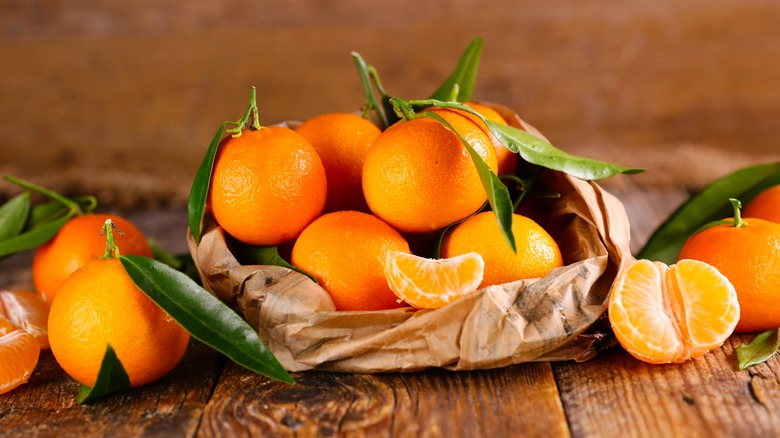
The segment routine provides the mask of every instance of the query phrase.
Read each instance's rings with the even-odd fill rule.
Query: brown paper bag
[[[437,310],[398,309],[385,311],[337,311],[326,291],[305,276],[282,267],[241,265],[232,251],[224,231],[208,218],[200,244],[196,244],[188,232],[189,247],[206,289],[236,309],[259,333],[262,339],[286,369],[293,372],[312,369],[365,373],[419,370],[434,367],[462,370],[495,368],[528,361],[585,360],[595,355],[603,343],[613,339],[608,327],[598,322],[605,312],[610,287],[619,269],[630,261],[628,218],[621,203],[595,183],[582,181],[555,171],[542,170],[541,183],[562,195],[551,203],[546,224],[561,248],[565,264],[542,279],[525,280],[487,287]],[[513,125],[540,136],[538,132],[507,108],[492,105]]]

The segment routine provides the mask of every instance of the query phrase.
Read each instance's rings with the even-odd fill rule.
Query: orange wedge
[[[45,349],[49,348],[48,334],[47,323],[48,325],[49,305],[38,294],[30,292],[18,291],[0,291],[0,317],[3,317],[17,328],[21,329],[34,336],[38,342],[41,349]]]
[[[681,260],[675,265],[668,266],[662,263],[645,260],[638,260],[633,262],[619,274],[612,288],[608,309],[610,322],[618,340],[625,350],[638,359],[651,363],[680,363],[699,356],[721,345],[732,333],[739,319],[740,312],[736,291],[728,279],[709,264],[693,260]]]
[[[0,377],[0,395],[17,387],[22,384],[26,383],[36,366],[39,358],[40,352],[39,345],[34,336],[22,330],[17,329],[7,334],[0,336]]]
[[[403,301],[418,309],[425,308],[438,308],[477,290],[484,276],[484,260],[476,251],[447,259],[429,259],[397,251],[391,251],[386,259],[385,274],[390,289]]]
[[[0,337],[9,333],[17,329],[12,323],[2,316],[0,316]]]

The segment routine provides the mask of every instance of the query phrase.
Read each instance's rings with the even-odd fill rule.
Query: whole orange
[[[281,127],[265,127],[259,130],[244,130],[239,137],[228,137],[223,140],[215,160],[210,191],[210,203],[214,217],[223,229],[238,240],[248,244],[270,246],[293,240],[312,221],[321,214],[326,199],[327,187],[325,171],[319,156],[309,142],[293,130]]]
[[[515,174],[517,166],[518,155],[512,152],[501,144],[501,142],[492,134],[487,126],[480,120],[476,118],[477,123],[485,130],[494,146],[496,154],[498,166],[497,175]],[[503,125],[509,125],[506,121],[497,111],[490,107],[482,104],[471,102],[467,102],[466,104],[490,121]]]
[[[732,225],[719,225],[704,229],[690,237],[682,247],[678,259],[693,259],[705,262],[713,266],[730,280],[736,290],[741,313],[735,332],[757,332],[780,327],[780,224],[756,218],[744,218],[745,227],[736,227]]]
[[[50,241],[36,249],[33,259],[32,268],[32,274],[35,287],[45,301],[51,302],[63,281],[71,274],[91,260],[99,259],[105,252],[106,238],[100,234],[102,227],[107,219],[111,219],[122,233],[116,233],[115,238],[121,254],[136,255],[152,257],[152,251],[143,234],[135,225],[123,218],[112,214],[88,214],[75,217],[67,222]]]
[[[480,287],[506,283],[518,280],[545,277],[552,269],[563,266],[562,256],[556,242],[542,227],[526,217],[514,214],[512,221],[512,231],[516,243],[517,253],[513,252],[500,230],[494,212],[482,212],[459,224],[449,231],[442,241],[441,255],[444,259],[476,251],[483,257],[485,264],[484,277]]]
[[[362,168],[364,159],[370,145],[381,132],[379,128],[367,119],[351,113],[330,113],[316,116],[303,123],[295,130],[310,142],[321,158],[327,178],[327,197],[324,212],[348,210],[368,211],[362,190]]]
[[[108,344],[112,346],[129,377],[132,386],[137,387],[157,380],[172,370],[182,357],[189,341],[189,334],[144,294],[133,282],[117,258],[101,258],[90,262],[66,279],[55,298],[50,309],[48,324],[49,342],[56,360],[69,375],[86,386],[93,386]]]
[[[456,134],[431,117],[418,117],[410,120],[397,122],[377,137],[368,151],[363,168],[363,191],[369,207],[373,213],[401,232],[423,233],[436,230],[464,218],[478,210],[488,200],[475,166],[466,149]],[[484,131],[473,121],[459,112],[438,109],[433,111],[449,123],[477,151],[494,173],[497,168],[495,153],[492,143]]]
[[[387,255],[392,251],[410,252],[408,245],[398,232],[377,217],[364,213],[352,211],[346,211],[326,214],[317,219],[302,232],[292,250],[291,263],[317,278],[318,282],[330,295],[338,310],[382,310],[403,307],[388,285],[384,272]]]
[[[768,188],[759,193],[757,196],[750,201],[742,212],[744,217],[762,219],[778,223],[780,223],[780,185],[776,185]]]

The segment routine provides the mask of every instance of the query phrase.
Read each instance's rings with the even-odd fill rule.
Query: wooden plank
[[[555,363],[553,368],[573,437],[595,436],[612,437],[634,436],[643,437],[675,436],[696,437],[727,436],[778,436],[780,432],[780,385],[777,377],[780,371],[780,362],[775,356],[766,363],[749,370],[738,371],[734,348],[741,343],[749,341],[752,336],[732,336],[721,348],[712,351],[704,356],[679,365],[653,365],[642,362],[618,349],[585,363]]]
[[[274,382],[231,364],[227,366],[205,411],[198,434],[205,436],[329,436],[334,435],[367,436],[441,436],[445,437],[502,436],[517,434],[528,436],[569,436],[568,429],[549,363],[519,365],[497,370],[473,372],[454,372],[435,370],[415,373],[366,375],[319,372],[295,373],[296,385],[292,386]]]
[[[170,373],[155,383],[106,397],[87,405],[76,405],[79,384],[64,373],[49,350],[42,353],[41,359],[29,382],[0,397],[0,436],[59,436],[64,433],[70,436],[192,436],[199,425],[202,412],[211,394],[223,361],[214,351],[197,342],[193,342],[179,365]]]

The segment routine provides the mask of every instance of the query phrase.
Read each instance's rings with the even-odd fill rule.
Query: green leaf
[[[486,124],[490,130],[507,149],[520,155],[526,161],[550,169],[560,171],[572,176],[585,180],[597,180],[621,174],[635,174],[645,170],[638,168],[628,168],[613,164],[574,155],[562,151],[546,141],[527,132],[511,126],[499,124],[485,119]]]
[[[129,377],[111,345],[108,343],[95,384],[92,388],[82,385],[80,389],[77,401],[80,404],[88,403],[109,394],[129,389],[131,385]]]
[[[474,92],[479,64],[483,48],[483,44],[482,39],[478,37],[471,42],[462,55],[455,69],[445,81],[432,95],[431,99],[451,101],[457,89],[457,94],[454,100],[461,102],[467,102],[471,100]]]
[[[356,66],[362,83],[365,100],[365,105],[363,113],[363,117],[368,117],[371,111],[375,112],[379,124],[380,130],[384,131],[390,124],[387,117],[385,106],[379,104],[372,88],[370,68],[363,58],[356,52],[352,52],[351,55]]]
[[[34,249],[50,240],[62,227],[69,219],[75,215],[73,211],[65,216],[55,221],[44,224],[14,237],[0,242],[0,258],[23,251]]]
[[[22,231],[30,211],[30,193],[26,191],[8,201],[0,207],[0,242],[16,236]]]
[[[220,126],[212,141],[197,172],[192,185],[188,202],[188,224],[193,237],[196,243],[200,243],[202,223],[208,196],[212,173],[216,156],[225,128],[224,124]]]
[[[751,366],[759,364],[764,362],[774,355],[780,346],[780,339],[778,336],[778,329],[772,329],[759,334],[748,344],[739,345],[736,349],[736,354],[740,370],[743,370]]]
[[[664,262],[668,264],[676,262],[680,250],[689,237],[706,224],[715,221],[734,216],[734,210],[728,198],[736,198],[746,204],[761,191],[771,186],[780,184],[780,162],[766,164],[761,164],[744,168],[716,180],[691,197],[673,212],[666,221],[657,228],[637,255],[637,258]]]
[[[119,258],[127,272],[138,287],[153,301],[174,319],[196,339],[224,354],[236,363],[250,370],[287,383],[294,383],[292,378],[262,342],[254,329],[250,326],[236,313],[221,301],[199,286],[184,274],[158,261],[141,256],[123,255]]]
[[[498,225],[505,239],[510,246],[513,252],[517,252],[515,239],[512,230],[513,205],[507,188],[501,181],[492,171],[482,158],[470,144],[445,120],[437,114],[429,112],[425,112],[421,115],[436,119],[451,131],[456,134],[462,143],[466,148],[476,168],[483,187],[487,195],[488,201],[497,218]]]
[[[30,230],[39,226],[59,219],[71,211],[71,207],[59,201],[55,200],[36,205],[32,209],[25,227],[26,230]],[[89,213],[94,210],[97,205],[97,201],[94,196],[89,195],[85,196],[78,196],[70,199],[76,203],[82,213]]]
[[[234,246],[242,259],[252,264],[265,265],[273,265],[288,268],[307,276],[317,284],[317,278],[303,270],[292,265],[279,255],[277,246],[254,246],[241,243],[237,241]]]

